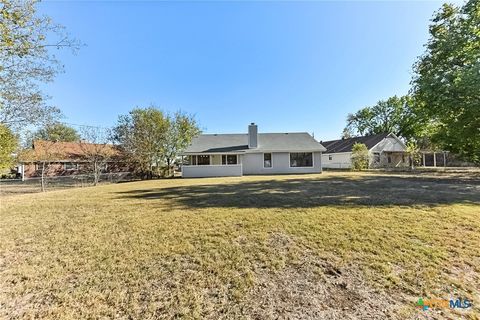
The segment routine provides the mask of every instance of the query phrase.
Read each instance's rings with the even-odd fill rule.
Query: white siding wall
[[[369,151],[374,152],[383,152],[387,151],[404,152],[406,151],[406,149],[402,143],[397,139],[393,137],[387,137],[380,142],[373,148]]]
[[[387,163],[387,156],[383,152],[405,152],[406,150],[403,144],[393,137],[387,137],[379,143],[373,148],[369,150],[370,162],[370,167],[389,167],[408,166],[408,161],[402,162],[402,154],[390,154],[392,161],[391,163]],[[336,169],[351,168],[351,152],[342,153],[322,154],[322,160],[323,168],[338,168]],[[380,164],[374,165],[373,160],[374,156],[373,155],[375,152],[382,153],[381,161]],[[331,156],[333,160],[329,160],[329,156]]]
[[[320,173],[322,170],[322,162],[321,152],[313,152],[313,158],[314,166],[305,168],[290,168],[290,156],[288,152],[277,153],[273,152],[272,155],[272,168],[263,168],[263,153],[250,153],[242,155],[243,174],[283,174],[288,173],[292,174],[297,173]]]
[[[182,177],[188,178],[201,177],[212,177],[235,176],[242,176],[242,164],[236,165],[210,165],[188,166],[182,166]]]
[[[336,169],[350,168],[351,166],[351,152],[346,152],[344,153],[322,154],[322,160],[323,168],[338,168]],[[329,160],[329,156],[331,156],[332,160]]]

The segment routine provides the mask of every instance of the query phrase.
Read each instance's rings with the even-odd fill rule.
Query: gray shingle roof
[[[258,133],[258,147],[253,149],[248,149],[248,134],[203,134],[193,139],[192,144],[185,150],[184,154],[193,153],[249,153],[270,151],[283,152],[306,152],[323,151],[326,149],[320,144],[309,134],[305,133]]]
[[[332,153],[351,152],[352,148],[355,143],[361,143],[366,145],[369,150],[376,145],[390,134],[388,133],[382,133],[380,134],[350,138],[321,142],[323,146],[327,149],[324,153]]]

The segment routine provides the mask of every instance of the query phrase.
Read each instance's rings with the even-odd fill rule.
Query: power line
[[[111,127],[95,126],[91,125],[77,124],[67,122],[59,121],[59,123],[66,125],[73,126],[89,128],[100,129],[107,129],[107,130],[111,129]]]

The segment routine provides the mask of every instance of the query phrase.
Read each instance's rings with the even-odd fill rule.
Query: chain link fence
[[[80,175],[60,176],[53,176],[44,178],[46,191],[93,186],[94,180],[93,174],[84,174]],[[41,177],[36,178],[30,178],[23,181],[20,179],[0,179],[0,195],[9,195],[30,193],[41,192]],[[99,184],[117,183],[135,180],[135,176],[130,172],[121,172],[117,173],[105,173],[100,176]]]

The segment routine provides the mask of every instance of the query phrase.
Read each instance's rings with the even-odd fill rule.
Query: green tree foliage
[[[12,156],[18,146],[18,139],[16,135],[6,126],[0,123],[0,169],[7,169],[11,167],[14,163],[14,157]]]
[[[421,159],[420,148],[419,148],[417,143],[413,141],[409,141],[406,145],[407,147],[406,151],[409,156],[410,165],[412,170],[416,167],[415,166],[420,164]]]
[[[58,72],[62,72],[62,66],[52,53],[52,49],[70,48],[74,49],[78,48],[78,43],[70,38],[62,26],[54,23],[49,17],[38,14],[36,8],[37,0],[0,0],[0,123],[7,125],[12,128],[21,128],[25,125],[31,124],[35,125],[52,121],[60,116],[60,109],[45,104],[46,97],[40,89],[39,84],[52,81]]]
[[[144,175],[148,178],[152,178],[154,174],[155,168],[159,168],[161,164],[163,153],[163,145],[168,127],[168,122],[164,113],[152,106],[148,108],[135,108],[126,115],[119,116],[117,124],[113,130],[113,140],[121,146],[126,153],[129,161],[135,168],[138,173]]]
[[[406,140],[422,141],[422,144],[428,144],[428,136],[432,126],[417,116],[415,106],[412,99],[408,96],[397,97],[393,96],[386,100],[382,100],[373,106],[363,108],[353,114],[349,114],[347,118],[347,125],[343,132],[348,132],[354,135],[367,135],[383,133],[392,133]]]
[[[352,161],[352,170],[363,170],[368,169],[369,165],[369,155],[367,146],[364,144],[359,143],[355,143],[352,148],[351,163]]]
[[[342,132],[342,139],[345,139],[352,138],[354,135],[351,128],[349,127],[345,127]]]
[[[191,115],[178,111],[172,116],[168,116],[168,127],[163,148],[168,171],[168,175],[170,175],[171,166],[174,160],[178,157],[180,153],[188,147],[194,137],[201,133],[196,119]]]
[[[60,123],[55,123],[51,125],[47,125],[40,129],[34,134],[34,138],[44,140],[51,141],[74,142],[80,140],[80,136],[77,131],[77,130],[67,125]]]
[[[419,111],[427,118],[436,123],[437,127],[431,138],[443,148],[458,154],[469,160],[480,163],[480,0],[470,0],[462,7],[446,4],[435,14],[429,29],[430,38],[426,46],[426,52],[419,58],[414,67],[415,75],[413,82],[413,94],[419,102]]]
[[[113,140],[120,145],[126,153],[129,161],[134,165],[138,172],[150,179],[162,165],[167,164],[169,170],[175,158],[179,156],[180,152],[189,145],[193,137],[197,135],[200,131],[197,123],[193,116],[180,112],[178,112],[171,116],[152,106],[148,108],[135,108],[127,115],[123,115],[119,117],[117,125],[113,129]]]

